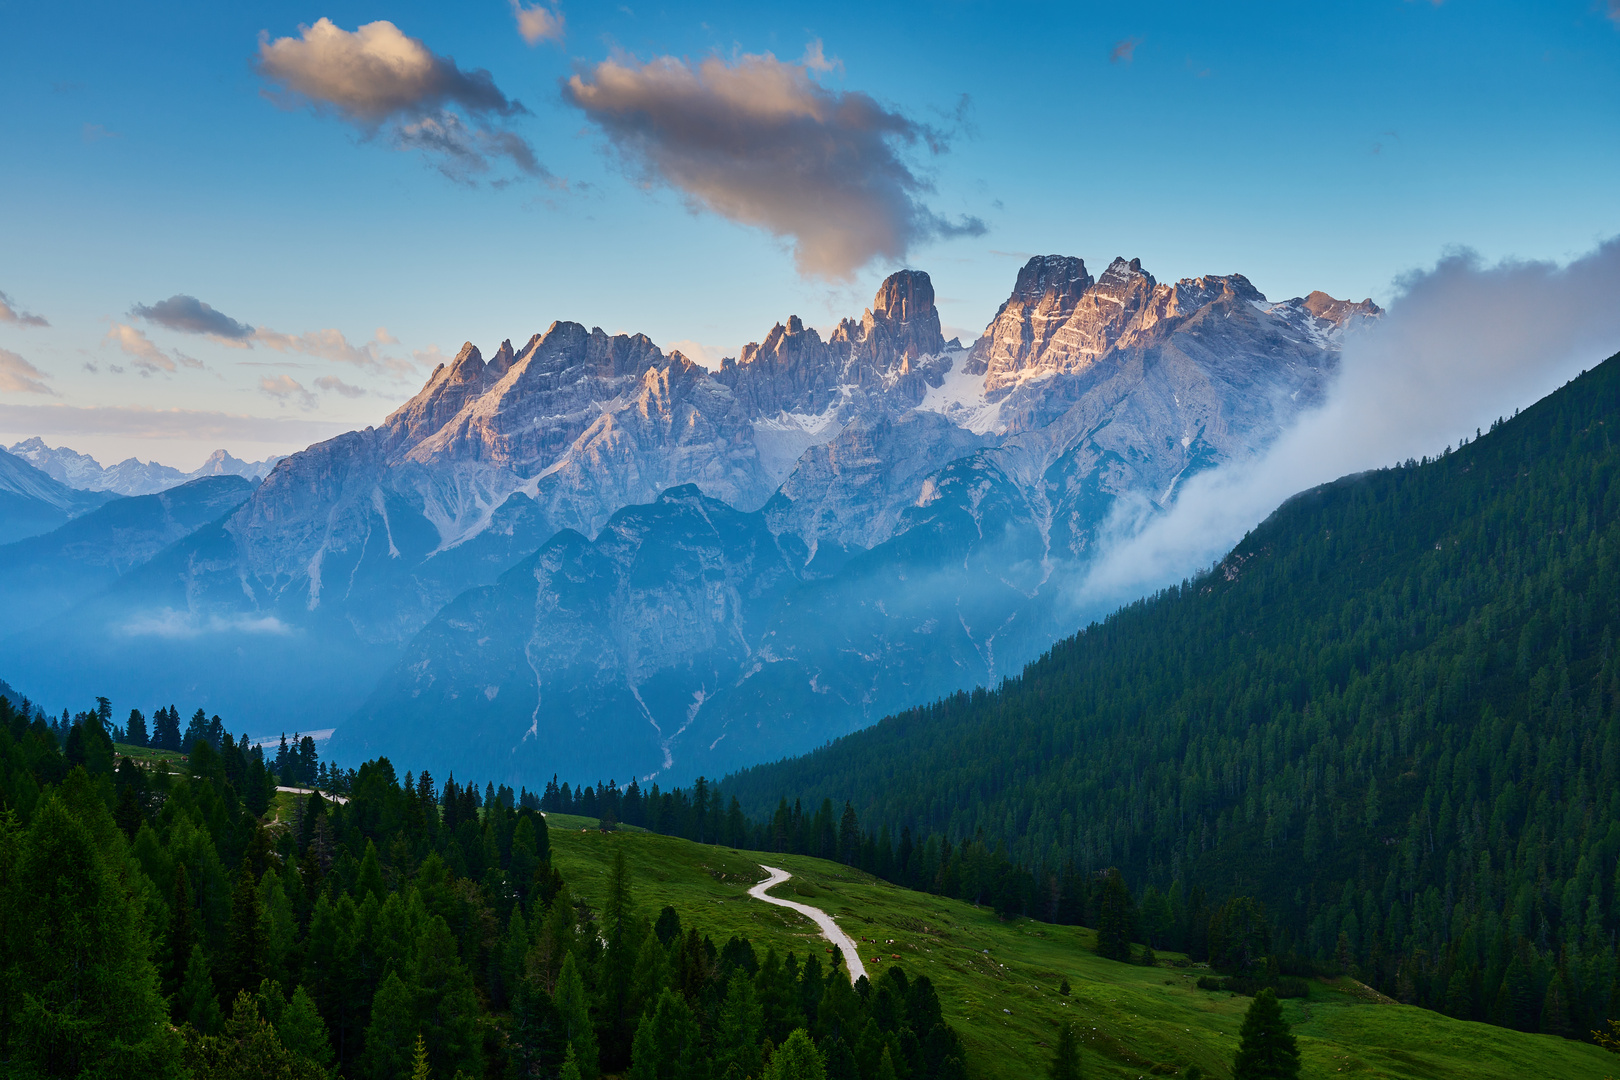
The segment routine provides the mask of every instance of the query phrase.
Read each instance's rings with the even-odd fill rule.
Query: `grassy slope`
[[[139,764],[147,764],[158,761],[181,762],[186,761],[186,756],[177,752],[123,743],[114,743],[114,751],[121,756],[127,756],[133,759]]]
[[[1227,1077],[1247,998],[1195,989],[1196,969],[1146,968],[1105,961],[1092,953],[1092,932],[1022,920],[1001,924],[989,910],[906,890],[834,863],[808,857],[740,852],[637,831],[601,834],[590,819],[550,815],[554,861],[573,891],[600,907],[614,850],[624,848],[634,873],[638,902],[650,917],[666,903],[719,944],[733,934],[746,935],[761,952],[767,947],[800,952],[826,947],[807,919],[746,897],[746,890],[763,878],[759,861],[786,868],[796,876],[775,891],[832,912],[853,937],[895,942],[862,950],[871,971],[873,957],[900,954],[906,971],[928,975],[968,1049],[970,1075],[987,1080],[1039,1077],[1044,1071],[1059,1022],[1069,1018],[1083,1030],[1087,1078],[1175,1075],[1194,1062],[1209,1076]],[[1314,983],[1309,1000],[1283,1003],[1300,1039],[1307,1077],[1356,1076],[1429,1080],[1552,1077],[1597,1080],[1617,1071],[1615,1058],[1589,1045],[1454,1020],[1417,1008],[1382,1002],[1360,985],[1344,979],[1336,984]],[[1073,986],[1068,1000],[1056,993],[1063,977]]]

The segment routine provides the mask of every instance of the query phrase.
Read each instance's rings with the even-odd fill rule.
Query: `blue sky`
[[[564,319],[635,332],[717,361],[792,313],[822,327],[862,310],[884,275],[903,264],[931,272],[948,332],[976,335],[1005,296],[1030,253],[1080,254],[1095,273],[1115,255],[1136,256],[1160,279],[1242,271],[1273,299],[1320,290],[1388,301],[1400,276],[1464,245],[1486,257],[1569,260],[1620,231],[1620,9],[1603,0],[1535,4],[1135,5],[558,4],[531,45],[506,0],[473,3],[44,5],[0,2],[0,294],[0,440],[37,434],[112,461],[130,455],[191,467],[216,445],[255,458],[382,418],[466,339],[489,351]],[[794,192],[799,156],[733,121],[746,71],[771,76],[805,102],[876,115],[877,131],[832,128],[832,155]],[[421,99],[383,106],[321,65],[306,31],[324,17],[341,36],[385,19],[431,63]],[[801,212],[825,188],[829,199],[902,206],[889,242],[835,257]],[[175,296],[195,298],[227,318],[224,336],[135,311]],[[422,123],[454,125],[490,166],[480,175],[423,146]],[[741,193],[736,176],[757,171],[758,186]],[[733,141],[716,157],[714,132]]]

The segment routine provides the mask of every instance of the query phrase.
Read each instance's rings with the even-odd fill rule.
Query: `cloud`
[[[562,42],[565,32],[565,19],[559,11],[525,3],[520,0],[510,0],[520,35],[531,47],[548,40]]]
[[[137,304],[131,310],[131,315],[178,332],[206,335],[220,343],[236,347],[246,347],[254,334],[254,328],[229,317],[207,304],[189,295],[177,294],[150,306]]]
[[[145,376],[158,372],[174,373],[178,366],[201,369],[205,366],[202,362],[177,351],[171,355],[165,353],[139,329],[126,324],[114,323],[104,340],[112,341],[125,353],[133,358],[133,366]]]
[[[1116,42],[1110,50],[1109,59],[1110,63],[1131,63],[1134,59],[1134,51],[1141,42],[1141,38],[1131,37]]]
[[[337,393],[342,396],[353,399],[364,396],[369,392],[365,389],[345,383],[340,379],[334,376],[321,376],[315,380],[314,385],[324,391]]]
[[[707,211],[791,241],[800,275],[846,281],[875,258],[902,262],[913,246],[935,237],[983,234],[984,224],[972,216],[953,223],[936,213],[921,200],[932,186],[915,172],[902,155],[920,142],[936,155],[946,150],[947,133],[882,106],[866,93],[827,89],[811,77],[830,64],[814,45],[803,62],[783,63],[770,54],[744,55],[730,63],[714,57],[694,64],[668,56],[641,63],[633,58],[609,59],[563,83],[563,96],[598,127],[634,173],[648,185],[664,184],[680,192],[693,211]]]
[[[103,125],[86,122],[81,129],[82,140],[88,144],[107,139],[123,138],[121,133],[108,129]]]
[[[450,362],[452,358],[444,353],[437,344],[430,344],[426,348],[412,351],[412,357],[416,364],[426,369],[431,370],[442,364]]]
[[[42,381],[49,377],[20,355],[0,347],[0,392],[47,394],[55,397],[56,392]]]
[[[385,327],[377,327],[373,341],[358,346],[350,344],[343,333],[334,328],[291,334],[239,322],[194,297],[179,293],[153,305],[134,305],[130,314],[176,332],[204,335],[221,344],[237,348],[252,348],[257,342],[277,352],[305,354],[336,362],[353,364],[366,370],[400,376],[415,372],[409,361],[382,353],[382,347],[401,344]],[[117,324],[109,337],[117,336],[123,350],[167,371],[174,371],[167,357],[138,330]],[[200,362],[177,352],[174,357],[187,366],[203,367]]]
[[[283,445],[307,445],[347,431],[351,425],[342,422],[286,416],[261,417],[217,411],[148,408],[132,406],[74,406],[58,404],[22,404],[0,403],[0,432],[59,437],[90,435],[117,436],[133,439],[254,442]]]
[[[1607,9],[1607,17],[1617,25],[1620,25],[1620,0],[1608,0]]]
[[[46,327],[50,325],[46,319],[40,316],[23,311],[17,307],[7,294],[0,292],[0,323],[15,325],[23,327]]]
[[[384,132],[399,148],[423,150],[442,173],[463,183],[491,169],[495,159],[506,158],[522,173],[549,181],[555,179],[537,160],[526,140],[498,126],[500,122],[529,114],[524,105],[502,93],[487,70],[464,71],[450,58],[432,53],[421,40],[407,36],[390,21],[376,21],[347,32],[324,17],[311,26],[301,26],[299,36],[272,39],[262,33],[255,65],[262,76],[283,88],[282,104],[307,103],[317,111],[332,111],[370,138]]]
[[[231,632],[285,636],[292,632],[289,626],[273,615],[200,613],[164,608],[135,615],[121,626],[122,634],[133,637],[154,637],[168,639],[191,639],[205,634],[214,635]]]
[[[1323,406],[1301,417],[1262,457],[1203,473],[1186,482],[1170,512],[1158,515],[1141,506],[1123,507],[1078,599],[1082,607],[1094,614],[1208,567],[1290,495],[1335,478],[1438,452],[1543,396],[1620,349],[1620,307],[1612,302],[1620,287],[1620,237],[1565,265],[1510,260],[1489,266],[1469,251],[1450,253],[1433,268],[1405,276],[1383,320],[1346,340],[1340,374]]]
[[[293,402],[306,411],[315,408],[318,402],[315,394],[286,374],[275,376],[267,376],[260,379],[260,391],[284,404]]]
[[[414,366],[410,361],[381,353],[381,347],[398,343],[384,328],[379,328],[373,341],[358,346],[351,344],[341,332],[335,329],[326,329],[298,334],[286,334],[261,327],[255,331],[253,340],[278,352],[310,355],[335,362],[352,364],[364,370],[388,374],[398,377],[414,373]]]

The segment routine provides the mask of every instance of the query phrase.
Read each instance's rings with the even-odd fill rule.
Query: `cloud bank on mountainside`
[[[1212,470],[1187,480],[1168,513],[1158,514],[1143,500],[1123,500],[1109,523],[1103,550],[1072,598],[1087,617],[1099,616],[1118,605],[1206,568],[1289,496],[1338,477],[1438,452],[1541,397],[1620,349],[1620,241],[1615,237],[1567,265],[1510,259],[1490,266],[1470,251],[1453,252],[1431,269],[1407,274],[1382,320],[1346,338],[1339,375],[1323,407],[1303,414],[1261,457]]]

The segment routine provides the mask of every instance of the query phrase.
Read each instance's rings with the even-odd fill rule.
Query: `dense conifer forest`
[[[756,845],[833,853],[898,881],[1063,923],[1101,918],[1100,872],[1117,867],[1131,888],[1128,920],[1137,941],[1227,962],[1234,901],[1282,969],[1346,969],[1398,1000],[1519,1029],[1583,1038],[1620,1008],[1620,662],[1614,637],[1620,629],[1620,358],[1613,358],[1534,406],[1438,457],[1347,478],[1292,498],[1209,572],[1124,609],[1065,642],[997,690],[962,694],[890,719],[802,758],[745,771],[718,786],[732,814],[749,820]]]
[[[201,713],[182,733],[173,707],[157,710],[155,730],[184,747],[186,758],[114,744],[112,733],[151,740],[142,717],[113,730],[109,703],[57,721],[0,697],[0,1074],[10,1077],[79,1076],[386,1080],[627,1077],[732,1080],[770,1075],[861,1080],[964,1077],[960,1045],[926,976],[908,977],[897,965],[852,986],[838,956],[762,954],[739,936],[718,945],[668,907],[656,913],[638,903],[634,869],[620,852],[600,911],[573,895],[552,864],[548,826],[532,795],[408,773],[401,779],[385,758],[349,771],[327,767],[301,738],[270,756]],[[344,795],[277,793],[277,780],[313,776]]]

